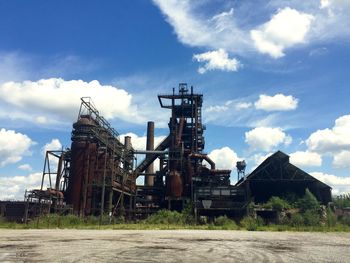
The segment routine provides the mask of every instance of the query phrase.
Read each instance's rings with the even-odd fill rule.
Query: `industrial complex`
[[[203,95],[195,93],[194,88],[182,82],[177,89],[173,89],[171,93],[158,95],[160,107],[169,111],[169,133],[159,145],[154,145],[154,122],[147,122],[147,144],[145,150],[134,150],[131,137],[120,138],[119,134],[99,112],[90,98],[82,98],[78,118],[74,124],[71,136],[72,143],[70,149],[46,152],[41,188],[27,191],[23,202],[0,202],[1,214],[9,218],[21,217],[25,220],[38,214],[52,212],[71,213],[81,216],[100,215],[104,214],[117,216],[121,215],[131,219],[144,218],[148,215],[162,209],[181,211],[188,205],[192,207],[196,217],[226,215],[230,217],[243,217],[247,212],[248,204],[252,202],[265,202],[273,196],[282,196],[290,192],[301,197],[308,188],[322,205],[331,202],[331,188],[289,162],[289,156],[279,151],[268,158],[247,176],[245,173],[246,161],[237,162],[238,181],[234,186],[230,183],[231,170],[218,169],[215,164],[204,151],[205,145],[204,132],[206,127],[202,122],[202,113]],[[140,178],[144,179],[144,184],[138,185]],[[145,158],[140,162],[137,161],[140,156]]]

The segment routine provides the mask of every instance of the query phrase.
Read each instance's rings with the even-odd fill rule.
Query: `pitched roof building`
[[[312,176],[289,162],[289,156],[281,151],[277,151],[260,164],[257,168],[244,179],[239,180],[236,185],[241,187],[245,187],[248,192],[248,196],[258,203],[268,201],[273,196],[285,197],[289,195],[295,195],[300,197],[304,195],[306,189],[308,188],[319,201],[320,203],[325,204],[332,201],[331,194],[331,187]]]

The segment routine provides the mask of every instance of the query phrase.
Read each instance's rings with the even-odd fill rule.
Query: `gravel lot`
[[[312,233],[268,232],[227,231],[210,231],[188,230],[161,231],[153,230],[149,231],[123,230],[0,230],[0,262],[132,262],[240,262],[350,262],[350,233]]]

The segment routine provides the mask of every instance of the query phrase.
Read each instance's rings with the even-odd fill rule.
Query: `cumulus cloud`
[[[210,152],[208,156],[215,162],[216,166],[216,168],[223,169],[227,169],[231,170],[235,168],[236,164],[236,162],[240,159],[235,151],[228,147],[224,147],[219,149],[214,149],[214,150]]]
[[[13,130],[0,129],[0,168],[8,164],[15,163],[21,160],[24,155],[29,154],[29,149],[34,143],[26,134],[18,133]]]
[[[312,15],[300,12],[292,8],[286,7],[278,11],[269,21],[262,25],[257,29],[251,31],[251,37],[257,49],[262,53],[268,54],[274,58],[278,58],[284,56],[283,50],[294,45],[302,43],[306,41],[306,36],[310,29],[311,23],[314,19]]]
[[[292,96],[291,95],[287,96],[283,94],[277,94],[273,96],[270,96],[263,94],[259,96],[259,100],[254,103],[256,109],[267,111],[287,111],[294,110],[297,108],[298,104],[298,99],[297,99]]]
[[[123,141],[124,137],[129,136],[131,137],[131,141],[132,145],[135,150],[146,150],[146,145],[147,137],[145,136],[138,136],[137,134],[129,132],[130,133],[122,134],[121,133],[120,137]],[[154,141],[154,146],[156,147],[164,140],[166,136],[155,136]]]
[[[342,151],[334,155],[333,164],[334,167],[337,168],[350,168],[350,151]]]
[[[47,151],[63,150],[62,149],[62,145],[60,141],[58,140],[60,139],[52,139],[51,141],[47,143],[43,146],[42,151],[43,155],[45,155]]]
[[[350,150],[350,115],[345,115],[336,119],[334,127],[321,130],[317,130],[316,132],[312,133],[306,141],[307,147],[308,145],[309,150],[323,154],[328,153],[338,153],[344,150]]]
[[[331,186],[332,188],[332,194],[335,195],[346,194],[350,193],[350,177],[340,177],[335,175],[323,173],[321,172],[311,172],[310,174],[319,180]]]
[[[235,58],[231,59],[226,51],[222,49],[218,49],[220,50],[205,52],[206,53],[196,54],[192,58],[198,62],[204,62],[205,64],[201,67],[198,69],[198,73],[203,74],[207,72],[208,71],[216,70],[229,71],[237,71],[241,66],[240,62]]]
[[[322,158],[320,154],[312,152],[304,151],[296,151],[298,152],[291,153],[290,156],[290,162],[295,165],[297,166],[306,167],[318,167],[322,165]]]
[[[49,79],[42,79],[38,81],[10,82],[3,83],[0,87],[0,104],[3,108],[0,117],[12,119],[19,119],[40,124],[56,124],[62,122],[73,121],[76,119],[81,97],[91,97],[96,107],[103,116],[108,119],[118,118],[130,122],[138,122],[141,118],[136,106],[132,104],[132,95],[122,89],[107,85],[102,85],[96,80],[89,82],[85,82],[81,80],[71,80],[67,81],[59,78],[53,78]]]
[[[249,157],[247,160],[248,161],[247,164],[248,165],[252,168],[249,169],[252,171],[256,169],[260,164],[273,154],[273,152],[270,152],[266,154],[258,153],[257,153]],[[253,164],[251,167],[250,164]]]
[[[252,150],[256,150],[269,151],[273,149],[282,144],[287,145],[288,145],[292,142],[292,138],[284,132],[281,128],[262,127],[258,127],[246,132],[245,133],[245,142],[249,145]]]
[[[0,200],[23,200],[25,191],[27,188],[27,190],[36,189],[40,189],[42,176],[42,173],[34,173],[24,176],[18,176],[10,177],[0,176]]]

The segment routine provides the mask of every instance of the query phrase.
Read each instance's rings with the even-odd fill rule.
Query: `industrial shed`
[[[327,204],[332,201],[331,194],[331,187],[312,176],[289,162],[289,156],[281,151],[277,151],[260,164],[257,168],[244,179],[242,178],[237,184],[236,186],[245,187],[251,199],[258,203],[266,202],[273,196],[278,196],[283,197],[290,193],[302,197],[304,194],[307,187],[322,204]]]

